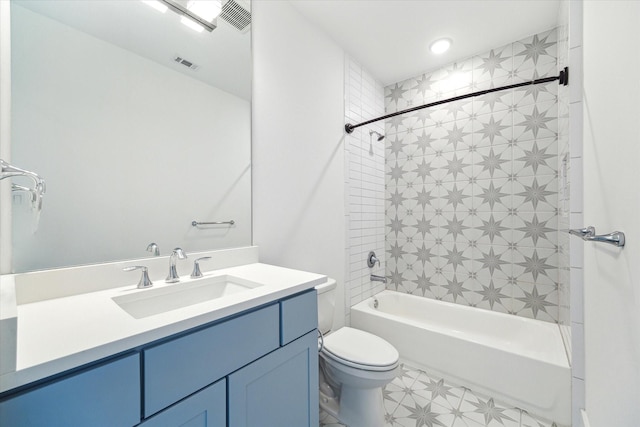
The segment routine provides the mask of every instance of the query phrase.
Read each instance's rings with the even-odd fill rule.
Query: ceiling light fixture
[[[197,32],[202,32],[204,29],[204,27],[196,22],[190,18],[186,16],[182,16],[180,22],[193,30]]]
[[[442,38],[435,41],[430,45],[430,51],[435,54],[441,54],[447,51],[450,47],[452,43],[451,39],[446,38]]]
[[[142,2],[143,3],[162,13],[165,13],[168,9],[168,7],[160,2],[156,0],[141,0]]]
[[[187,9],[192,12],[196,15],[209,22],[211,22],[220,15],[222,9],[222,5],[220,0],[191,0],[188,4]]]
[[[181,23],[198,32],[205,30],[212,32],[216,27],[215,20],[220,14],[222,7],[221,0],[158,0],[162,3],[181,16]]]

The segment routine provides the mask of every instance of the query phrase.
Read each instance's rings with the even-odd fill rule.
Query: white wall
[[[343,101],[344,71],[344,54],[341,48],[308,22],[285,1],[256,2],[252,4],[253,26],[252,30],[254,70],[253,79],[252,152],[253,244],[260,246],[260,257],[263,262],[325,274],[335,278],[339,283],[338,301],[344,301],[344,281],[346,228],[345,223]],[[344,308],[339,304],[336,311],[338,324],[343,323]]]
[[[593,225],[600,234],[618,230],[624,231],[629,241],[623,250],[608,245],[584,243],[584,301],[586,410],[591,427],[634,427],[640,423],[640,183],[637,166],[640,160],[640,80],[637,75],[640,68],[640,1],[584,1],[584,39],[583,48],[584,70],[584,225]]]
[[[12,153],[15,164],[38,173],[46,179],[48,189],[37,233],[32,234],[34,219],[27,200],[20,204],[14,199],[14,272],[145,256],[145,247],[152,241],[158,243],[163,255],[178,245],[189,251],[243,246],[251,244],[250,171],[250,103],[244,100],[21,7],[12,7],[13,37]],[[190,221],[221,221],[236,220],[235,227],[193,228]]]
[[[10,57],[11,53],[10,34],[10,1],[0,1],[0,158],[10,161],[10,114],[11,92],[11,68]],[[11,268],[11,209],[0,209],[0,274],[9,273]],[[10,205],[11,183],[7,179],[0,181],[0,207]]]

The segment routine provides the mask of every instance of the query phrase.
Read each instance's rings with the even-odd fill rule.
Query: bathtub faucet
[[[371,274],[370,276],[370,280],[373,281],[378,281],[386,284],[387,282],[387,278],[383,276],[380,276]]]

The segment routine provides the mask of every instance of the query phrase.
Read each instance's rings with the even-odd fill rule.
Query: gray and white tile
[[[385,206],[388,265],[387,275],[393,278],[390,288],[428,297],[550,321],[557,321],[558,291],[561,243],[558,228],[559,205],[558,170],[559,159],[558,84],[552,83],[496,92],[423,110],[388,120],[385,126],[390,135],[387,145]],[[492,50],[387,87],[386,110],[392,110],[400,105],[416,105],[475,90],[486,89],[521,81],[556,75],[557,31],[551,30]]]
[[[399,371],[399,375],[383,389],[383,401],[385,413],[385,426],[392,427],[560,427],[551,421],[539,418],[525,411],[503,403],[493,397],[484,395],[434,374],[403,364]],[[346,427],[321,411],[320,427]]]

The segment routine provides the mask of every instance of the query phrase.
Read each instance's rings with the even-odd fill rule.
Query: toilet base
[[[351,427],[384,427],[384,408],[383,403],[382,388],[365,389],[357,388],[351,388],[342,386],[340,393],[340,398],[330,397],[321,391],[320,394],[320,407],[329,414],[341,422]]]
[[[329,397],[321,391],[319,396],[320,404],[320,409],[328,414],[332,417],[339,421],[338,419],[340,406],[337,398],[333,397]]]
[[[351,388],[343,386],[341,390],[340,407],[338,419],[346,424],[350,427],[383,427],[384,423],[384,412],[382,388],[366,389]]]

